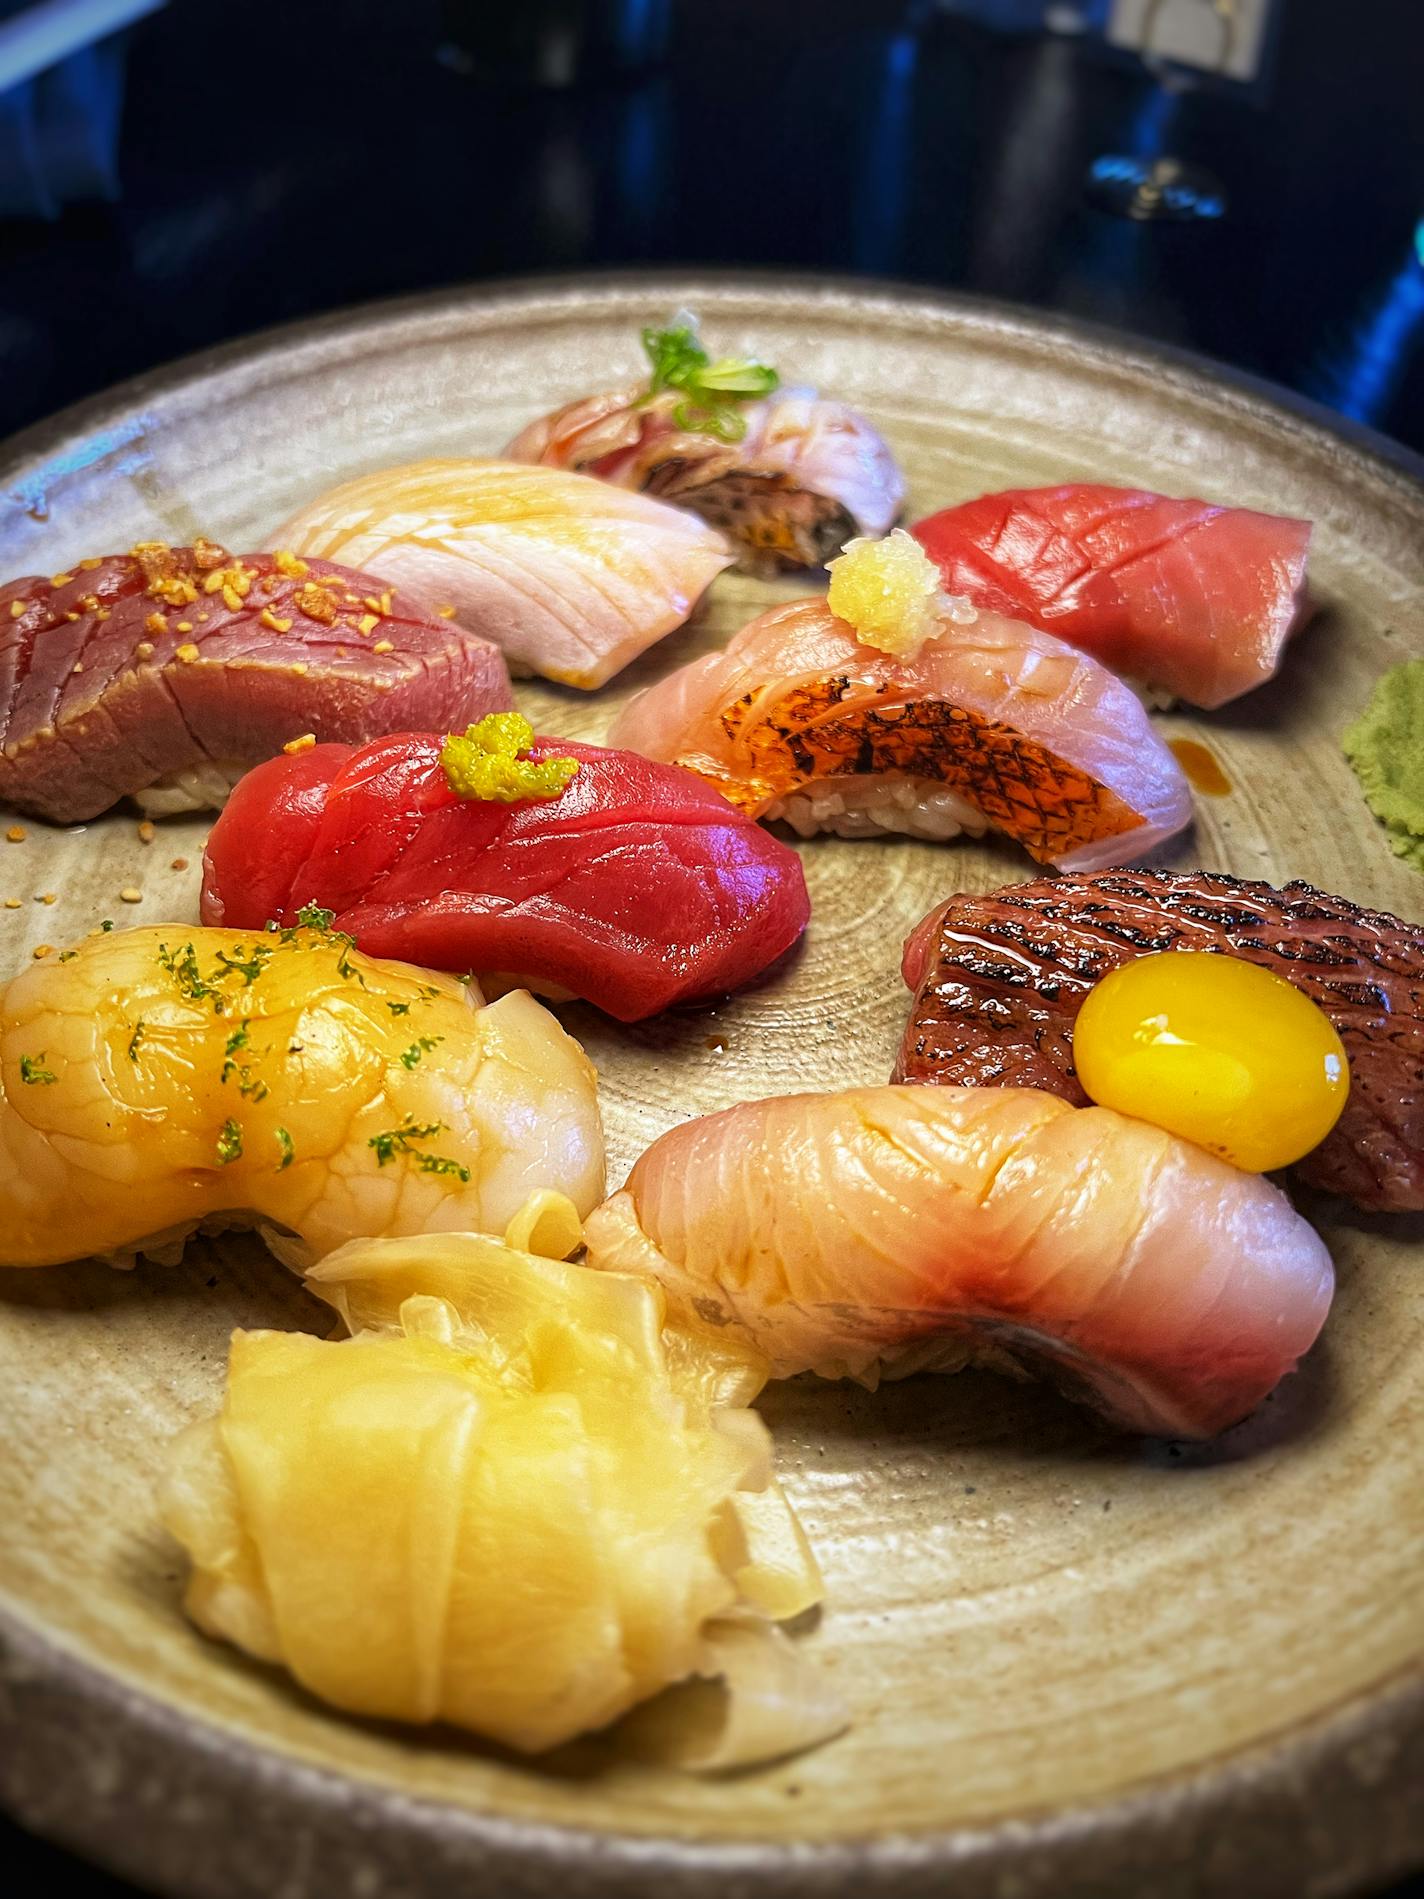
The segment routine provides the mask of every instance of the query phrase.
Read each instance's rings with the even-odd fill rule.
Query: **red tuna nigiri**
[[[754,1345],[783,1377],[804,1371],[862,1380],[1003,1359],[1046,1374],[1129,1430],[1206,1438],[1245,1417],[1312,1346],[1331,1304],[1334,1271],[1323,1243],[1277,1188],[1150,1124],[1100,1108],[1075,1109],[1037,1090],[881,1086],[749,1103],[672,1128],[640,1158],[625,1185],[586,1221],[590,1265],[659,1279],[675,1318]]]
[[[1214,708],[1261,684],[1278,670],[1287,640],[1307,616],[1306,565],[1312,524],[1303,520],[1092,483],[991,494],[924,518],[911,530],[942,570],[946,591],[1057,635],[1122,673],[1198,706]]]
[[[798,939],[810,915],[800,860],[689,773],[624,752],[541,738],[528,748],[527,763],[573,758],[579,767],[561,794],[505,803],[457,795],[442,765],[440,736],[405,733],[361,747],[321,746],[261,766],[243,779],[211,834],[204,859],[203,920],[243,928],[294,921],[304,905],[319,905],[368,954],[454,971],[509,975],[581,996],[623,1021],[638,1020],[679,1003],[727,992],[746,983]]]
[[[128,554],[81,562],[72,574],[18,579],[0,588],[0,799],[56,823],[88,819],[130,795],[156,814],[220,803],[240,772],[306,734],[353,743],[409,725],[464,724],[512,703],[507,674],[498,648],[431,615],[419,601],[360,571],[276,553],[233,557],[214,543],[199,541],[189,548],[142,542]]]

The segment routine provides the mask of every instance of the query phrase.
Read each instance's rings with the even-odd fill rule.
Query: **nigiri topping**
[[[699,342],[694,324],[689,319],[664,329],[644,328],[641,339],[652,369],[646,401],[667,390],[681,390],[687,399],[674,408],[673,419],[677,429],[708,434],[728,443],[742,440],[748,426],[738,404],[767,395],[778,387],[780,379],[777,370],[752,360],[725,357],[712,361]]]
[[[834,614],[851,626],[861,644],[911,660],[943,620],[952,604],[941,588],[939,571],[905,530],[895,529],[883,539],[858,538],[847,542],[841,555],[826,566],[830,575],[829,604]]]
[[[1349,1064],[1333,1023],[1308,996],[1271,970],[1229,955],[1176,951],[1148,955],[1116,968],[1090,992],[1079,1013],[1073,1039],[1074,1062],[1083,1088],[1094,1102],[1166,1128],[1249,1172],[1267,1172],[1295,1162],[1321,1143],[1338,1121],[1349,1091]]]
[[[512,803],[525,799],[553,799],[561,795],[580,768],[578,759],[563,756],[536,762],[525,756],[535,740],[530,723],[518,713],[495,713],[468,727],[464,735],[448,735],[441,750],[441,763],[451,790],[463,799]]]

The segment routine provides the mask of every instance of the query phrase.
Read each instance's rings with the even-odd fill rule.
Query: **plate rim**
[[[1023,1899],[1081,1890],[1074,1878],[1091,1877],[1095,1895],[1200,1892],[1201,1863],[1211,1854],[1215,1888],[1253,1894],[1338,1893],[1424,1865],[1424,1802],[1411,1815],[1407,1789],[1424,1781],[1424,1663],[1398,1672],[1274,1736],[1068,1810],[1033,1810],[977,1825],[821,1842],[676,1838],[521,1819],[404,1794],[358,1775],[320,1767],[183,1710],[88,1661],[0,1602],[0,1803],[35,1831],[172,1892],[226,1899],[272,1888],[208,1849],[223,1834],[256,1842],[279,1868],[298,1834],[324,1858],[323,1891],[380,1896],[421,1846],[437,1848],[449,1871],[478,1869],[512,1899],[548,1892],[555,1881],[593,1895],[710,1894],[715,1882],[751,1899],[795,1889],[808,1895],[848,1890],[907,1899],[954,1876],[956,1899],[1012,1892]],[[809,312],[899,315],[1069,345],[1118,370],[1163,376],[1176,389],[1227,399],[1238,415],[1344,447],[1417,505],[1424,500],[1424,455],[1268,380],[1191,350],[1023,304],[877,277],[701,268],[662,268],[511,276],[366,302],[260,330],[148,370],[61,410],[0,442],[0,505],[25,507],[11,485],[20,471],[49,462],[65,444],[189,389],[297,355],[325,339],[370,337],[422,317],[431,331],[461,317],[593,303],[603,297],[696,299],[702,292],[800,299]],[[161,1805],[185,1787],[202,1822],[134,1827],[131,1804],[141,1781],[162,1785]],[[1224,1823],[1235,1821],[1243,1842],[1216,1869]]]

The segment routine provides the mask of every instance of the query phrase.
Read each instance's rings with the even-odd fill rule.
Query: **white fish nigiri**
[[[752,1102],[673,1128],[640,1158],[626,1184],[585,1223],[591,1265],[659,1279],[674,1317],[757,1347],[782,1377],[805,1371],[861,1379],[1006,1359],[1054,1378],[1126,1429],[1184,1437],[1208,1437],[1245,1417],[1312,1346],[1332,1302],[1333,1270],[1324,1244],[1275,1187],[1160,1129],[1101,1108],[1076,1109],[1039,1090],[886,1086]]]
[[[592,1065],[551,1014],[520,990],[482,1008],[477,993],[449,977],[359,955],[343,935],[308,927],[244,936],[225,930],[151,927],[99,936],[27,970],[0,992],[0,1266],[35,1266],[172,1246],[205,1219],[260,1226],[284,1261],[300,1267],[354,1238],[503,1229],[535,1191],[557,1190],[583,1214],[603,1193],[603,1144]]]
[[[576,473],[509,461],[431,460],[376,471],[332,488],[299,511],[282,528],[279,542],[297,553],[363,567],[441,610],[452,608],[460,627],[501,647],[509,667],[584,688],[596,688],[654,643],[686,622],[711,581],[734,559],[722,536],[695,515]]]

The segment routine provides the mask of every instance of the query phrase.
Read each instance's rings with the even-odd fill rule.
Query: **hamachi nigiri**
[[[688,507],[723,531],[753,570],[817,566],[853,535],[882,535],[899,516],[904,485],[886,442],[865,418],[846,405],[805,388],[780,388],[777,372],[759,363],[727,358],[712,362],[687,324],[642,333],[653,370],[648,382],[581,399],[528,425],[505,450],[510,459],[575,470]]]
[[[1196,706],[1215,708],[1263,683],[1278,671],[1287,641],[1310,613],[1305,574],[1312,526],[1305,520],[1089,483],[992,494],[930,515],[911,529],[941,569],[946,588],[979,606],[1047,630],[1125,675]]]
[[[270,762],[245,778],[210,837],[204,860],[202,915],[208,923],[259,929],[269,917],[289,925],[310,904],[335,913],[335,925],[369,953],[449,970],[517,976],[532,986],[582,996],[622,1020],[636,1020],[681,1002],[739,988],[791,945],[807,925],[809,905],[799,858],[691,774],[621,751],[540,738],[516,715],[505,715],[456,740],[409,733],[356,749],[328,745]]]
[[[585,1223],[590,1265],[658,1279],[673,1317],[757,1347],[783,1377],[806,1371],[864,1381],[988,1359],[1042,1373],[1131,1431],[1206,1438],[1243,1419],[1297,1363],[1319,1334],[1333,1295],[1333,1269],[1324,1244],[1275,1186],[1147,1123],[1100,1108],[1075,1109],[1039,1090],[882,1086],[748,1103],[674,1127],[641,1156],[627,1183]]]
[[[894,600],[890,625],[857,629],[836,614],[835,577],[831,597],[797,601],[765,613],[735,636],[724,651],[695,660],[634,697],[614,724],[610,742],[693,770],[752,817],[785,818],[802,835],[825,829],[852,837],[898,832],[936,838],[995,829],[1019,842],[1037,861],[1067,868],[1091,868],[1138,858],[1188,824],[1192,810],[1185,778],[1133,693],[1105,669],[1051,636],[999,616],[924,600],[913,608],[921,623],[911,640],[894,637],[911,619],[911,606]]]
[[[282,552],[235,556],[202,539],[189,548],[141,542],[129,554],[81,561],[71,573],[19,579],[0,588],[0,800],[57,823],[87,820],[129,796],[154,816],[221,803],[241,771],[306,736],[353,743],[409,725],[462,725],[511,704],[508,676],[498,648],[448,625],[415,597],[359,571]]]
[[[101,934],[27,969],[0,991],[0,1266],[43,1266],[85,1257],[170,1249],[204,1220],[258,1226],[288,1264],[304,1265],[352,1239],[442,1231],[501,1232],[535,1193],[560,1192],[583,1214],[603,1193],[602,1136],[592,1064],[547,1010],[521,991],[482,1007],[478,992],[439,974],[364,957],[330,929],[307,925],[256,934],[162,926]]]
[[[598,687],[650,646],[686,622],[711,581],[734,560],[722,536],[694,515],[583,475],[508,461],[429,460],[368,473],[325,492],[295,514],[283,528],[280,541],[302,555],[362,565],[437,602],[467,633],[495,642],[513,670],[584,688]]]

